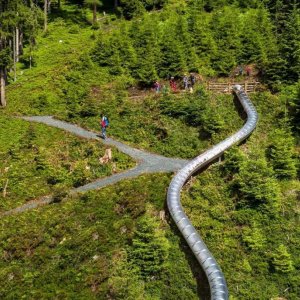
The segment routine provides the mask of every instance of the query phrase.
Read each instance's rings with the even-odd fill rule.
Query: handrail
[[[240,85],[235,85],[233,89],[244,109],[248,117],[247,121],[241,129],[234,134],[197,157],[191,161],[177,173],[170,183],[167,196],[167,203],[171,215],[178,228],[181,232],[198,261],[202,267],[207,277],[210,286],[211,300],[227,300],[229,296],[228,290],[225,278],[215,259],[196,230],[191,223],[184,211],[180,202],[180,193],[183,186],[190,176],[220,156],[229,148],[233,145],[242,141],[248,137],[255,128],[258,118],[258,116],[255,108],[246,94]]]

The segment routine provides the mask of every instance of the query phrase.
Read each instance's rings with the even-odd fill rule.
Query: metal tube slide
[[[204,271],[208,279],[210,288],[211,298],[213,300],[226,300],[229,296],[226,281],[222,272],[215,259],[208,249],[204,242],[199,235],[184,212],[180,202],[180,193],[183,186],[191,175],[211,162],[220,156],[229,148],[233,145],[242,141],[248,137],[255,128],[258,118],[256,110],[248,97],[240,85],[235,85],[233,89],[245,111],[248,117],[247,121],[239,131],[192,160],[178,172],[172,180],[169,187],[167,197],[167,202],[170,213],[173,219]]]

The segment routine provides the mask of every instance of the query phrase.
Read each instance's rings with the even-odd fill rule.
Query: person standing
[[[177,91],[177,87],[176,83],[173,76],[172,78],[171,76],[170,83],[170,87],[173,92],[176,92]]]
[[[106,130],[109,124],[108,118],[105,116],[103,116],[101,120],[101,125],[102,135],[103,139],[106,139]]]
[[[252,76],[251,75],[251,72],[252,70],[250,66],[248,66],[250,65],[246,66],[245,70],[248,77]]]
[[[156,80],[154,84],[154,88],[157,94],[158,92],[159,94],[161,87],[161,86],[158,80]]]
[[[186,90],[187,92],[189,83],[188,80],[189,82],[187,75],[185,74],[183,78],[184,90]]]
[[[193,93],[194,86],[196,81],[196,76],[195,78],[194,74],[191,73],[189,79],[189,89],[190,93]]]

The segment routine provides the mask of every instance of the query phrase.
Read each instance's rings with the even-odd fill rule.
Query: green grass
[[[180,239],[167,223],[158,219],[158,211],[163,209],[166,189],[170,178],[164,175],[151,175],[128,181],[121,182],[115,186],[77,196],[65,202],[41,208],[36,211],[27,212],[19,216],[11,216],[1,219],[0,247],[1,251],[0,274],[1,282],[0,293],[1,299],[54,299],[103,299],[113,294],[118,299],[123,299],[120,291],[133,293],[139,283],[143,283],[141,293],[136,299],[197,299],[196,284],[185,256],[180,247]],[[148,277],[144,282],[140,269],[135,268],[136,263],[128,258],[125,254],[130,255],[132,247],[131,240],[136,237],[138,225],[146,215],[150,216],[155,228],[168,245],[161,271],[152,278]],[[124,286],[119,285],[121,277],[124,282]],[[139,190],[142,184],[144,193]]]

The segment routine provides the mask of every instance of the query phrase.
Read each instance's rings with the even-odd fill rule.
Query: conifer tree
[[[214,41],[213,33],[210,26],[211,20],[211,16],[206,13],[202,12],[193,12],[193,15],[190,16],[189,21],[190,30],[192,35],[192,44],[194,45],[196,54],[198,58],[198,63],[200,68],[202,72],[208,72],[211,66],[211,62],[217,57],[217,45],[215,39]]]
[[[226,7],[220,11],[215,12],[211,24],[213,32],[214,38],[217,44],[218,51],[216,55],[212,60],[212,64],[214,69],[221,75],[227,75],[231,70],[238,63],[237,58],[241,49],[240,38],[240,21],[238,17],[239,13],[238,10],[231,7]]]
[[[276,129],[271,136],[271,143],[270,147],[269,152],[270,159],[277,178],[295,178],[297,173],[296,164],[293,151],[294,147],[294,142],[293,138],[288,130],[280,129]]]
[[[272,260],[272,264],[277,272],[286,273],[292,272],[294,270],[293,263],[291,256],[288,252],[286,247],[282,244],[277,248],[275,253],[273,253]]]
[[[240,171],[236,179],[242,196],[246,201],[246,206],[258,209],[263,208],[270,212],[274,213],[278,210],[279,200],[279,195],[280,191],[277,183],[273,176],[273,172],[271,168],[268,167],[265,159],[261,158],[256,160],[248,160],[244,161],[240,167]]]
[[[242,31],[241,38],[242,46],[240,56],[240,60],[245,63],[254,63],[263,69],[267,64],[271,65],[270,64],[271,57],[278,54],[278,50],[275,37],[273,33],[274,29],[270,19],[268,11],[263,8],[253,10],[249,10],[244,14],[241,15]]]
[[[36,34],[37,19],[39,14],[39,12],[31,1],[24,2],[19,0],[12,1],[1,1],[0,10],[0,91],[0,106],[6,106],[5,91],[5,86],[7,82],[7,70],[13,65],[15,65],[18,60],[22,50],[24,41],[24,37],[31,36],[32,39]],[[26,26],[30,23],[34,24],[34,26]],[[16,69],[14,68],[15,73],[14,77],[16,80]]]
[[[137,265],[140,269],[141,274],[144,279],[149,280],[153,276],[158,277],[164,266],[163,264],[167,257],[169,247],[168,240],[164,237],[163,232],[158,229],[158,224],[150,215],[146,215],[140,219],[137,225],[137,229],[134,237],[132,241],[132,245],[129,254],[130,261],[135,265]]]
[[[183,48],[184,48],[176,35],[176,31],[172,28],[166,25],[160,43],[160,52],[163,53],[160,61],[159,70],[159,76],[165,78],[169,76],[182,76],[182,74],[186,69],[186,64],[183,53]]]
[[[186,62],[187,68],[189,70],[198,71],[198,64],[199,66],[198,58],[196,54],[196,49],[193,44],[191,34],[190,35],[187,19],[185,16],[180,15],[172,22],[176,21],[174,25],[176,34],[179,42],[179,46],[182,48],[183,58],[184,62]]]
[[[139,269],[137,266],[131,265],[128,262],[127,254],[125,250],[123,250],[118,253],[114,255],[113,260],[112,266],[111,275],[108,280],[109,290],[109,295],[115,299],[130,299],[141,300],[145,299],[144,282],[140,279],[139,274]]]
[[[149,85],[153,83],[158,77],[158,67],[160,63],[161,56],[159,47],[158,43],[159,39],[159,30],[156,23],[154,18],[152,19],[149,17],[144,17],[142,26],[139,22],[133,22],[129,32],[132,42],[132,44],[135,50],[137,59],[136,62],[136,66],[132,73],[135,78],[137,78],[140,83]]]

